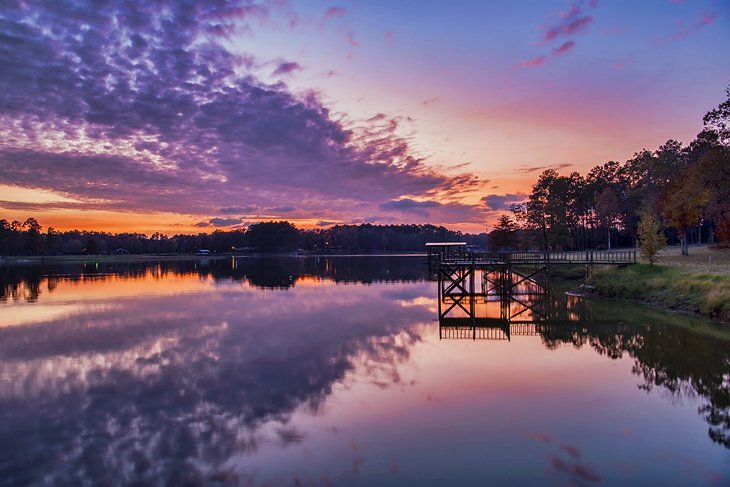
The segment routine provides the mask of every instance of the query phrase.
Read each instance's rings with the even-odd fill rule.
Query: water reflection
[[[428,470],[438,463],[426,453],[411,462],[405,452],[420,452],[437,438],[459,445],[473,443],[476,425],[459,413],[462,401],[477,401],[477,411],[490,407],[503,416],[526,406],[505,400],[505,406],[487,406],[500,395],[481,395],[480,374],[467,375],[495,353],[495,362],[528,383],[540,368],[517,372],[536,337],[547,355],[534,366],[544,368],[565,356],[564,350],[593,350],[592,356],[633,362],[630,369],[650,395],[656,390],[687,401],[698,401],[700,415],[710,426],[711,440],[730,447],[730,340],[708,324],[637,308],[617,313],[617,308],[550,293],[517,319],[536,323],[507,323],[515,369],[496,357],[511,350],[490,348],[491,343],[439,341],[435,320],[438,316],[434,282],[427,281],[421,258],[384,259],[284,259],[162,263],[133,263],[99,269],[74,266],[2,269],[3,311],[23,309],[17,319],[3,318],[0,339],[0,478],[11,484],[148,484],[288,485],[300,481],[394,485],[447,475]],[[549,471],[580,484],[611,479],[606,467],[585,445],[558,438],[556,434],[520,432],[521,441],[549,446]],[[517,464],[482,461],[462,470],[461,484],[480,483],[477,474],[491,468],[517,476],[530,470]],[[464,458],[458,449],[445,450],[433,443],[446,464],[458,465]],[[519,420],[520,428],[528,428],[535,411],[550,416],[550,404],[543,404]],[[392,434],[398,437],[399,449],[367,447]],[[46,307],[64,310],[28,321],[25,313]],[[502,313],[503,303],[486,297],[482,311]],[[550,398],[581,394],[568,385],[569,392],[552,391]],[[324,473],[304,474],[317,463],[318,451]],[[486,429],[481,439],[487,441],[500,430]],[[524,444],[505,442],[502,448],[526,448]],[[515,395],[530,404],[528,389]],[[435,435],[433,428],[445,419],[444,430]],[[546,466],[535,464],[535,472],[544,474]],[[442,366],[457,357],[465,362]],[[429,410],[439,419],[424,420]],[[463,388],[453,377],[464,377]]]
[[[0,302],[21,300],[31,302],[36,301],[41,293],[54,291],[60,281],[96,282],[111,279],[126,279],[132,281],[148,276],[158,279],[165,279],[171,276],[196,276],[222,281],[227,280],[247,283],[254,287],[265,289],[287,289],[308,278],[325,279],[340,283],[414,282],[425,280],[428,276],[427,269],[418,264],[423,258],[367,256],[355,257],[346,256],[308,257],[273,256],[269,257],[237,257],[214,259],[196,259],[176,261],[162,260],[157,262],[149,261],[62,263],[42,265],[0,266]]]
[[[438,295],[439,338],[444,339],[509,340],[514,336],[538,336],[547,349],[554,350],[567,343],[577,348],[588,345],[602,355],[619,360],[625,353],[635,360],[632,372],[644,380],[640,387],[647,391],[660,387],[678,400],[698,397],[702,401],[699,412],[709,425],[709,438],[730,449],[730,332],[725,331],[716,335],[699,333],[685,325],[700,320],[666,315],[656,324],[656,318],[636,320],[636,314],[647,314],[636,307],[628,317],[621,316],[604,304],[591,302],[578,296],[560,293],[550,293],[546,282],[535,278],[540,273],[547,275],[546,268],[508,268],[484,269],[453,266],[439,272]],[[676,322],[686,326],[667,326],[662,321]]]
[[[408,358],[408,346],[418,339],[411,326],[429,319],[428,310],[407,309],[390,300],[380,300],[376,289],[353,296],[344,288],[304,288],[295,294],[273,293],[260,300],[257,293],[224,286],[212,295],[174,295],[132,300],[100,307],[95,306],[67,317],[28,327],[6,327],[0,331],[0,356],[4,362],[0,378],[0,450],[11,455],[13,470],[31,477],[16,477],[21,483],[31,479],[33,472],[53,472],[53,482],[78,483],[85,479],[98,483],[117,483],[121,473],[126,472],[125,482],[163,478],[170,484],[201,481],[225,474],[225,464],[233,455],[255,451],[260,441],[257,430],[260,425],[273,422],[283,425],[276,431],[281,442],[299,441],[300,436],[284,427],[295,408],[317,411],[335,383],[343,380],[348,371],[358,368],[370,380],[386,386],[398,381],[396,364]],[[361,308],[374,300],[380,305],[366,318],[362,317]],[[48,445],[58,445],[57,451],[48,452]],[[318,299],[322,291],[328,293],[327,299]]]

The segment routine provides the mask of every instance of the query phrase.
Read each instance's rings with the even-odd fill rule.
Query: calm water
[[[619,303],[590,303],[554,292],[543,305],[560,323],[542,326],[522,325],[490,330],[439,329],[437,283],[429,281],[422,257],[248,259],[190,262],[0,267],[0,483],[10,485],[148,485],[492,485],[509,483],[523,485],[730,485],[730,331],[703,321]],[[478,303],[487,314],[501,303]],[[539,314],[528,309],[521,318]]]

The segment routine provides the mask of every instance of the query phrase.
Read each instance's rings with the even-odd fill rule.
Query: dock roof
[[[465,246],[468,244],[465,242],[428,242],[430,243],[425,243],[426,247],[444,247],[461,246]]]

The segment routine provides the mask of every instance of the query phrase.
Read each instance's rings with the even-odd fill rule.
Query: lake
[[[730,485],[730,329],[707,321],[621,302],[588,300],[563,294],[559,285],[537,305],[530,295],[507,307],[508,321],[492,328],[446,327],[439,320],[438,283],[431,279],[423,256],[275,257],[151,262],[98,262],[0,267],[0,485],[358,485],[362,486],[441,485]],[[489,299],[475,306],[498,317],[506,309],[501,301]]]

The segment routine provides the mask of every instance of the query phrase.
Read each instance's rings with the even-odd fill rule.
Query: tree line
[[[116,252],[135,254],[194,253],[203,249],[218,252],[246,251],[263,253],[304,251],[330,253],[423,251],[427,242],[438,241],[465,241],[483,248],[486,238],[485,234],[476,235],[450,230],[442,226],[426,225],[338,225],[324,229],[299,229],[288,221],[272,221],[253,224],[247,228],[227,231],[218,230],[211,233],[181,234],[169,237],[160,233],[155,233],[150,236],[138,233],[114,233],[75,230],[60,232],[50,227],[45,231],[35,218],[29,218],[23,222],[0,219],[0,255],[51,255],[108,254]]]
[[[704,129],[687,145],[671,139],[655,150],[642,150],[624,163],[613,161],[594,167],[584,176],[576,172],[562,176],[551,168],[541,173],[524,203],[511,205],[512,216],[502,215],[493,231],[491,246],[496,248],[530,246],[548,250],[611,248],[618,246],[637,246],[641,228],[651,228],[654,221],[664,236],[681,244],[683,254],[687,255],[689,242],[730,242],[730,87],[727,88],[727,100],[704,116]]]

